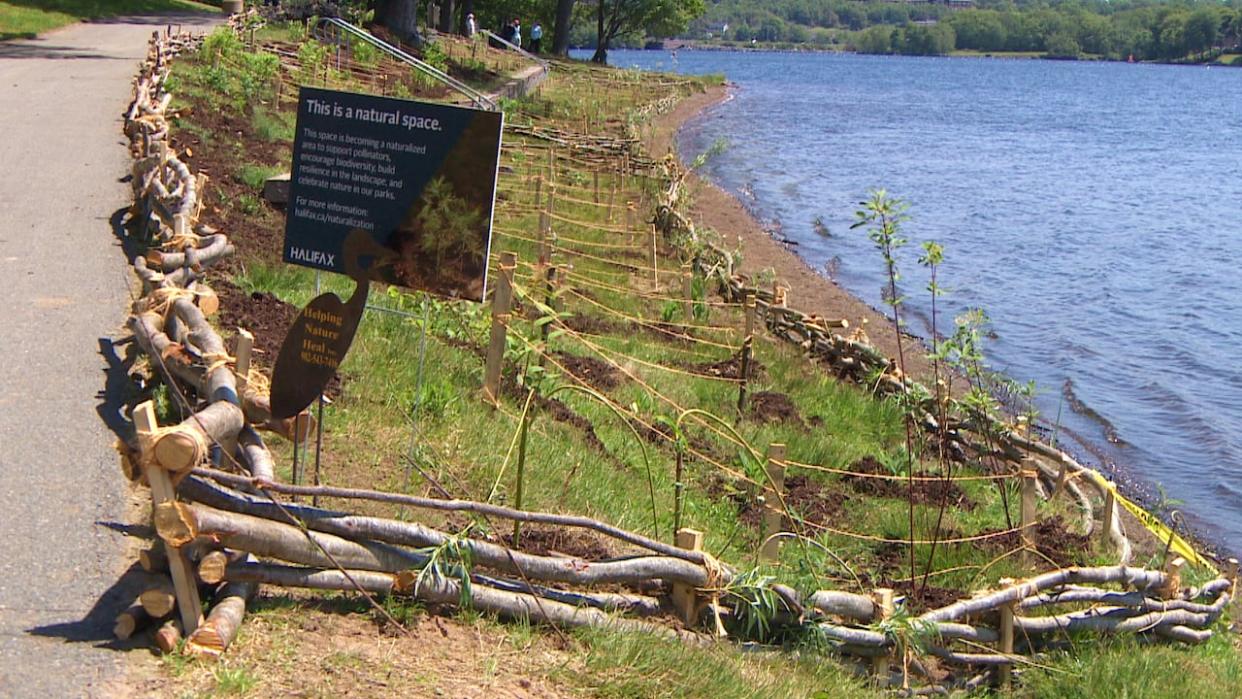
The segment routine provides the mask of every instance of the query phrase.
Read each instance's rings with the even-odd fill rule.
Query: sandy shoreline
[[[779,284],[789,287],[788,298],[791,307],[828,318],[845,318],[853,329],[863,325],[870,343],[890,357],[897,357],[897,336],[890,319],[814,269],[791,249],[771,237],[734,195],[692,172],[688,179],[693,202],[690,213],[697,226],[713,229],[729,249],[740,248],[743,258],[739,271],[752,276],[763,269],[774,269]],[[662,156],[671,150],[685,163],[689,154],[677,154],[676,135],[684,124],[727,100],[731,95],[729,86],[712,86],[705,93],[693,95],[679,102],[673,110],[656,118],[644,145],[654,156]],[[932,383],[932,367],[926,356],[928,349],[921,338],[903,332],[904,357],[908,372],[926,384]],[[1135,548],[1136,561],[1164,547],[1125,508],[1118,508],[1123,527]],[[1142,504],[1146,498],[1144,491],[1125,470],[1114,465],[1110,472],[1124,496]],[[1210,533],[1192,530],[1179,532],[1193,541],[1197,549],[1210,553],[1221,544]],[[1083,462],[1086,466],[1100,469],[1100,465]]]
[[[734,195],[692,172],[689,180],[693,203],[690,213],[698,226],[704,226],[717,232],[727,248],[741,247],[743,260],[739,271],[752,276],[764,269],[775,270],[778,282],[789,288],[788,299],[791,307],[824,317],[849,320],[851,329],[863,326],[871,343],[889,357],[896,358],[898,354],[896,337],[890,318],[886,319],[881,313],[815,270],[792,250],[771,237]],[[676,133],[686,122],[728,99],[730,92],[728,87],[716,86],[701,94],[691,96],[654,121],[653,135],[645,144],[651,153],[658,156],[676,149]],[[907,370],[924,382],[931,383],[932,368],[921,340],[903,333],[904,354]],[[877,254],[876,265],[882,264]]]

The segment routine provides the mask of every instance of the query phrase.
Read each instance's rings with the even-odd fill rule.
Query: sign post
[[[319,295],[297,316],[278,355],[272,381],[272,413],[277,419],[299,413],[321,393],[345,357],[365,308],[371,280],[425,291],[442,296],[482,302],[485,292],[503,114],[454,106],[303,87],[300,94],[283,254],[285,262],[348,275],[357,282],[353,294],[345,301],[330,293]]]

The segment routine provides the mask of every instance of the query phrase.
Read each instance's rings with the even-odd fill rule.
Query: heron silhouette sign
[[[503,118],[499,112],[303,87],[300,94],[283,253],[285,262],[348,275],[357,282],[352,296],[344,301],[329,292],[312,300],[294,321],[278,355],[273,373],[271,403],[273,417],[286,418],[297,414],[319,395],[343,360],[359,324],[371,281],[379,281],[453,298],[483,301]]]

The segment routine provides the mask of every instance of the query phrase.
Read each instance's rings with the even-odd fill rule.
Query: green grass
[[[215,8],[189,0],[2,0],[0,4],[0,40],[20,38],[31,38],[48,31],[85,19],[93,19],[124,14],[144,14],[177,11],[209,11]]]
[[[885,696],[853,677],[842,666],[808,655],[800,659],[762,651],[750,655],[730,645],[698,648],[671,641],[602,631],[583,631],[575,635],[583,642],[585,673],[563,672],[557,676],[568,685],[581,687],[591,696],[603,699],[681,699],[785,699],[797,697],[847,697],[860,699]]]
[[[1042,699],[1162,699],[1174,697],[1201,699],[1231,699],[1242,695],[1242,664],[1233,634],[1222,630],[1200,647],[1139,645],[1131,637],[1078,643],[1075,651],[1056,654],[1047,668],[1031,668],[1024,673],[1018,696]]]

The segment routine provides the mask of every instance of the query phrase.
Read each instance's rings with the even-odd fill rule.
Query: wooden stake
[[[744,339],[741,354],[741,360],[739,390],[737,402],[737,409],[740,415],[744,413],[747,395],[749,377],[752,360],[752,356],[753,348],[752,344],[753,338],[748,336]]]
[[[1166,582],[1160,591],[1160,595],[1162,599],[1171,599],[1177,596],[1181,587],[1181,572],[1186,563],[1185,559],[1181,557],[1177,557],[1166,563],[1165,572],[1167,577]]]
[[[756,312],[756,295],[754,291],[746,290],[744,298],[744,314],[745,320],[744,337],[749,338],[753,337],[754,331]]]
[[[1069,475],[1069,466],[1063,462],[1060,466],[1057,480],[1053,489],[1053,491],[1049,497],[1049,502],[1052,502],[1065,488]]]
[[[653,286],[653,291],[658,291],[659,282],[658,281],[658,265],[657,242],[657,231],[656,226],[653,222],[650,227],[651,233],[652,270],[653,274],[652,278]]]
[[[684,294],[683,309],[687,324],[693,321],[693,298],[692,293],[693,279],[691,264],[687,263],[682,265],[683,294]]]
[[[878,588],[873,590],[872,597],[874,612],[874,621],[879,622],[890,618],[895,611],[894,590],[889,588]],[[878,686],[883,687],[888,685],[891,654],[885,654],[872,658],[872,673],[874,681]]]
[[[1101,535],[1104,541],[1109,541],[1111,532],[1116,515],[1115,485],[1110,482],[1105,486],[1106,493],[1102,517]]]
[[[250,370],[254,338],[253,334],[242,328],[238,328],[236,345],[235,349],[236,367],[235,375],[237,388],[239,396],[244,395],[248,384],[248,377]]]
[[[1000,609],[1000,632],[999,649],[1002,654],[1011,656],[1014,652],[1014,609],[1012,604],[1005,604]],[[1004,690],[1009,689],[1012,683],[1012,664],[1005,664],[997,667],[999,686]],[[1000,584],[1005,586],[1012,584],[1013,580],[1001,579]]]
[[[1021,520],[1021,540],[1023,548],[1019,558],[1022,565],[1029,565],[1032,558],[1031,553],[1036,550],[1036,538],[1035,527],[1037,492],[1036,486],[1037,480],[1037,471],[1025,469],[1022,473],[1020,514]]]
[[[598,205],[600,202],[599,175],[599,170],[593,170],[593,202]]]
[[[672,600],[679,616],[688,629],[692,627],[697,623],[697,612],[698,604],[694,587],[686,584],[674,583],[672,591]],[[680,548],[693,551],[701,551],[704,537],[702,532],[688,528],[677,529],[675,536],[675,544]]]
[[[607,221],[610,225],[613,221],[613,214],[617,190],[615,178],[611,186],[607,208]]]
[[[499,404],[499,391],[504,348],[506,343],[506,325],[509,319],[512,296],[512,283],[517,257],[514,252],[502,252],[499,278],[492,302],[492,318],[491,335],[486,357],[484,384],[485,398],[495,404]]]
[[[201,604],[193,571],[180,548],[166,545],[166,553],[174,585],[175,594],[183,628],[192,630],[196,628],[201,621]],[[176,499],[175,491],[168,473],[157,465],[150,455],[144,454],[143,461],[153,465],[146,471],[152,494],[153,509],[164,503],[174,503]],[[140,436],[154,433],[158,426],[155,416],[153,402],[146,401],[135,408],[133,415],[134,425]]]
[[[769,445],[767,462],[765,466],[767,481],[763,490],[764,496],[763,513],[760,539],[763,543],[760,555],[760,562],[773,562],[779,560],[780,541],[771,537],[783,530],[783,514],[780,507],[781,497],[784,492],[785,469],[783,464],[786,448],[784,444],[774,443]]]

